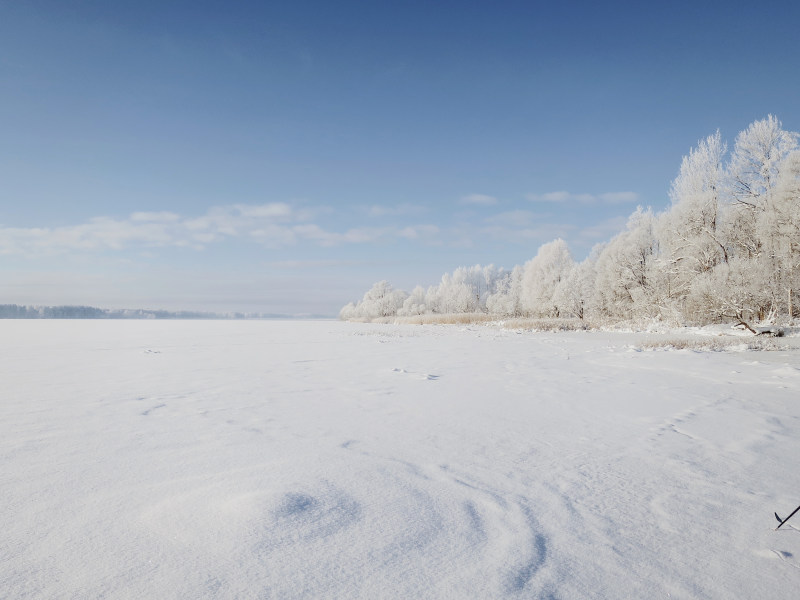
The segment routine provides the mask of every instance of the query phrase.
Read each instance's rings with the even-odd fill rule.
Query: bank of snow
[[[328,322],[124,322],[2,321],[0,436],[2,515],[0,589],[11,598],[138,597],[390,598],[793,597],[800,583],[800,531],[789,526],[775,533],[773,511],[787,513],[800,503],[800,352],[786,348],[770,352],[640,352],[642,335],[603,332],[527,333],[484,327],[391,326]]]

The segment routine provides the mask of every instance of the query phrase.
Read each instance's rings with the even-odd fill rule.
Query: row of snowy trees
[[[542,246],[534,258],[509,272],[490,266],[461,268],[443,277],[439,285],[425,289],[418,287],[409,294],[392,288],[386,281],[377,283],[360,302],[346,305],[339,315],[345,319],[413,315],[435,313],[485,312],[502,317],[571,317],[603,322],[651,319],[658,318],[681,323],[705,323],[729,319],[750,326],[756,321],[784,321],[800,315],[800,151],[797,133],[784,131],[779,120],[772,116],[753,123],[737,137],[730,156],[718,132],[699,142],[684,159],[670,190],[671,206],[660,215],[637,207],[624,230],[608,242],[595,248],[587,259],[576,264],[565,241],[559,239]]]
[[[377,282],[357,304],[350,303],[341,310],[340,317],[344,319],[362,318],[366,319],[393,316],[410,316],[426,314],[444,314],[486,312],[489,299],[495,296],[507,279],[506,272],[491,265],[484,267],[477,265],[473,267],[460,267],[451,274],[445,274],[439,285],[429,287],[427,290],[419,285],[409,294],[400,290],[396,290],[386,281]]]

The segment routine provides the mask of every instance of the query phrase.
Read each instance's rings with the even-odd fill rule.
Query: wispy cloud
[[[141,222],[174,222],[179,220],[180,216],[171,212],[162,211],[160,212],[135,212],[130,217],[130,221]]]
[[[460,198],[460,203],[468,205],[483,206],[491,206],[497,204],[498,200],[495,197],[483,194],[470,194]]]
[[[260,205],[236,205],[212,207],[205,214],[186,218],[171,212],[136,212],[125,218],[98,217],[81,224],[52,228],[13,228],[0,226],[0,254],[37,256],[81,252],[119,251],[130,249],[150,251],[155,248],[174,247],[186,247],[198,250],[227,239],[244,239],[271,248],[278,248],[308,242],[324,247],[346,244],[363,244],[385,240],[411,239],[429,241],[438,231],[438,227],[431,225],[397,226],[376,228],[368,227],[351,228],[344,231],[333,231],[309,220],[318,212],[307,208],[297,208],[287,203],[271,203]]]
[[[242,217],[249,218],[286,219],[290,219],[294,212],[291,206],[285,203],[270,203],[261,205],[248,205],[238,204],[233,206],[233,209],[239,213]]]
[[[365,243],[374,242],[389,235],[392,229],[387,228],[355,228],[342,232],[329,231],[316,224],[303,224],[292,227],[292,231],[298,238],[314,242],[321,246],[328,247],[339,245],[345,243]]]
[[[163,223],[141,221],[132,219],[118,220],[102,217],[98,217],[80,225],[51,228],[14,228],[0,227],[0,254],[26,254],[57,253],[69,250],[85,251],[106,250],[119,250],[131,244],[136,244],[150,247],[172,245],[181,245],[169,231],[170,227]]]
[[[440,232],[440,227],[433,225],[417,225],[403,228],[398,233],[399,237],[411,240],[415,240],[422,239],[428,241],[434,241]]]
[[[363,261],[343,260],[329,259],[331,260],[296,260],[274,261],[265,264],[270,268],[293,271],[298,270],[326,268],[333,268],[363,264]]]
[[[247,234],[251,240],[258,242],[269,247],[281,247],[291,245],[296,243],[296,237],[292,229],[284,225],[272,223],[265,223],[257,228],[248,230]]]
[[[570,203],[593,204],[621,204],[634,203],[639,200],[639,195],[634,192],[628,191],[601,193],[603,194],[573,193],[565,191],[556,191],[542,194],[527,194],[526,197],[530,202],[545,203]]]

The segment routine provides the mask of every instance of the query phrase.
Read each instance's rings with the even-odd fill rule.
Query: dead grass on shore
[[[502,318],[484,313],[456,313],[454,314],[427,314],[410,316],[350,319],[354,322],[403,325],[458,325],[462,326],[477,325],[498,327],[510,330],[552,333],[556,332],[583,331],[597,329],[588,322],[578,319]],[[672,337],[653,338],[636,345],[634,349],[647,351],[670,350],[688,350],[697,352],[770,351],[793,349],[795,346],[784,341],[780,341],[775,337],[756,337],[750,338],[741,336],[689,337]]]
[[[427,314],[399,317],[390,317],[381,322],[400,324],[429,325],[458,325],[481,324],[491,323],[497,321],[497,316],[484,313],[455,313],[451,314]]]
[[[641,344],[640,349],[645,350],[689,350],[701,352],[718,352],[744,350],[753,351],[767,351],[784,350],[788,348],[787,344],[782,344],[771,338],[765,338],[755,339],[736,336],[731,338],[699,338],[695,339],[675,338],[670,338],[658,340],[649,340]]]
[[[501,318],[496,315],[484,313],[456,313],[452,314],[428,314],[409,316],[400,316],[369,319],[352,319],[357,322],[369,322],[386,324],[417,325],[494,325],[507,329],[554,332],[555,331],[574,331],[591,329],[589,324],[578,319],[507,318]]]

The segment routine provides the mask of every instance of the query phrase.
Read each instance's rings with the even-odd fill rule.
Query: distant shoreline
[[[277,320],[324,319],[336,319],[332,315],[304,314],[293,315],[276,313],[245,313],[241,312],[219,313],[196,311],[176,311],[141,309],[107,309],[89,306],[75,305],[43,306],[33,305],[1,304],[0,309],[0,319],[76,319],[157,320]]]

